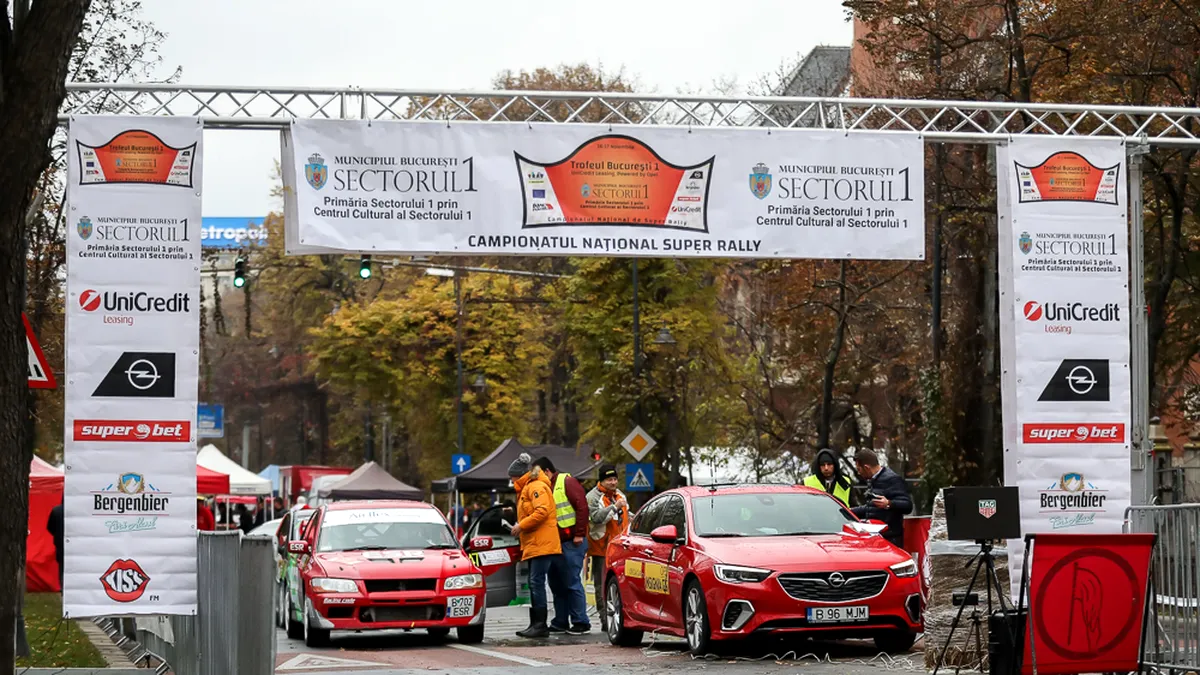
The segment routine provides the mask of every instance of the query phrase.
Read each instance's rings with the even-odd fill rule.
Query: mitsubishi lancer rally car
[[[911,556],[882,538],[886,525],[873,521],[862,522],[827,493],[802,486],[755,485],[732,487],[686,487],[665,492],[646,504],[636,515],[627,534],[613,539],[607,550],[605,581],[609,641],[618,646],[638,646],[646,630],[685,637],[693,654],[705,654],[718,642],[765,635],[800,634],[819,639],[873,638],[878,648],[892,653],[908,651],[923,628],[918,569]]]
[[[288,542],[289,552],[298,557],[299,587],[292,592],[301,602],[288,602],[287,635],[312,647],[327,645],[333,631],[408,630],[423,629],[435,636],[446,636],[453,627],[461,643],[479,643],[483,640],[485,617],[485,588],[483,574],[455,540],[454,533],[441,513],[429,504],[413,501],[330,502],[318,508],[304,529],[302,538]]]

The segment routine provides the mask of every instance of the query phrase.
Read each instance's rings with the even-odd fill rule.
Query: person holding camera
[[[612,539],[624,533],[628,527],[628,504],[624,495],[618,488],[618,475],[615,465],[605,464],[599,468],[597,485],[587,494],[589,518],[588,551],[592,565],[592,581],[596,606],[602,630],[608,631],[608,620],[605,594],[604,575],[606,568],[606,550]]]
[[[867,484],[866,503],[851,509],[854,514],[863,520],[879,520],[887,524],[887,530],[882,534],[885,539],[900,548],[904,549],[904,516],[913,512],[913,503],[904,478],[893,471],[880,465],[878,457],[875,452],[867,449],[859,449],[854,456],[858,474]]]

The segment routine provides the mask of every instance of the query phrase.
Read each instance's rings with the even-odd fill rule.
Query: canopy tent
[[[226,474],[208,469],[198,464],[197,467],[197,494],[204,495],[223,495],[230,493],[230,476]]]
[[[273,494],[280,495],[280,466],[272,464],[265,468],[257,474],[260,477],[269,480],[271,483]]]
[[[26,564],[26,589],[30,592],[59,592],[58,570],[54,540],[47,528],[50,511],[62,502],[64,475],[62,470],[34,456],[30,466],[29,511],[27,529]]]
[[[507,473],[509,465],[523,452],[527,452],[534,459],[544,456],[550,459],[558,471],[569,473],[580,480],[594,480],[596,471],[601,462],[593,459],[591,446],[585,445],[576,448],[548,445],[538,445],[524,446],[514,438],[509,438],[487,457],[478,464],[460,474],[432,482],[433,492],[482,492],[510,490],[510,478]]]
[[[229,490],[227,494],[234,494],[269,495],[271,491],[271,482],[242,467],[224,455],[218,448],[210,444],[201,448],[197,455],[197,464],[209,470],[229,475]]]
[[[333,500],[370,499],[407,499],[421,501],[424,496],[423,491],[399,481],[374,462],[368,462],[332,485],[321,487],[318,494],[321,498]]]

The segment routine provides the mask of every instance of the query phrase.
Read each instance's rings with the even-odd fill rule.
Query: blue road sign
[[[471,468],[471,456],[467,454],[453,454],[451,459],[452,469],[452,473],[456,475],[461,473]]]
[[[217,404],[212,405],[208,404],[198,404],[198,421],[197,425],[198,437],[203,438],[221,438],[224,436],[223,427],[223,405]]]
[[[654,465],[651,463],[629,463],[625,465],[625,492],[653,492],[654,488]]]

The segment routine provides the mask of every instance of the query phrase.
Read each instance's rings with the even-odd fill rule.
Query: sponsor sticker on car
[[[644,584],[647,592],[659,594],[669,594],[668,571],[667,566],[659,563],[644,563],[643,569],[644,573]]]

